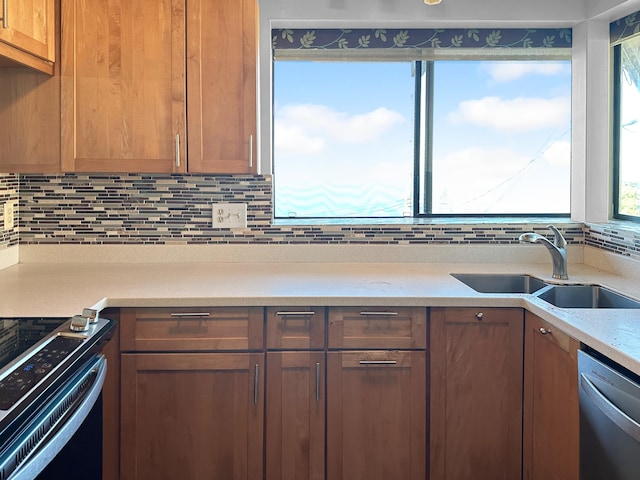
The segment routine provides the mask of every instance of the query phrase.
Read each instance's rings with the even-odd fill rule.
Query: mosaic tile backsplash
[[[266,175],[235,175],[231,176],[195,175],[145,175],[135,174],[113,175],[80,175],[76,174],[44,175],[0,175],[0,203],[6,198],[19,199],[18,227],[0,236],[0,247],[17,244],[314,244],[369,244],[384,245],[403,244],[516,244],[518,236],[525,231],[535,231],[549,236],[545,220],[536,223],[535,219],[473,223],[459,219],[455,221],[435,220],[423,224],[311,225],[273,225],[271,177]],[[607,225],[586,225],[566,222],[557,222],[569,243],[589,245],[623,255],[640,259],[640,236],[636,233],[624,233]],[[247,229],[212,229],[210,204],[216,202],[244,202],[248,204]]]

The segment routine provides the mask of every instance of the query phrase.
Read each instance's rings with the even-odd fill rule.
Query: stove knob
[[[79,315],[76,315],[71,319],[70,330],[76,332],[84,332],[89,329],[90,319],[87,317]]]
[[[84,308],[82,314],[82,316],[87,317],[89,318],[89,322],[92,324],[97,323],[99,318],[97,310],[88,308]]]

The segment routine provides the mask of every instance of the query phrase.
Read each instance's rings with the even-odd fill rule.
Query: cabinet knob
[[[539,332],[543,335],[551,334],[551,330],[550,329],[546,329],[542,327],[539,330]]]
[[[483,312],[479,312],[475,314],[475,316],[478,321],[482,321],[484,316]]]

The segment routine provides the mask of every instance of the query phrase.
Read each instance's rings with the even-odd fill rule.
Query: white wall
[[[609,62],[608,23],[640,9],[640,0],[442,0],[441,4],[433,6],[424,5],[423,0],[260,0],[259,105],[260,172],[271,173],[271,147],[271,29],[287,27],[295,28],[388,27],[495,27],[574,27],[573,97],[572,209],[573,220],[594,222],[607,221],[609,213],[610,170],[609,165]]]

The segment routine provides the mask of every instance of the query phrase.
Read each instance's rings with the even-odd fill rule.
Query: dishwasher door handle
[[[589,398],[602,413],[622,430],[638,442],[640,442],[640,424],[621,410],[601,393],[585,373],[580,373],[580,379],[581,387]]]

